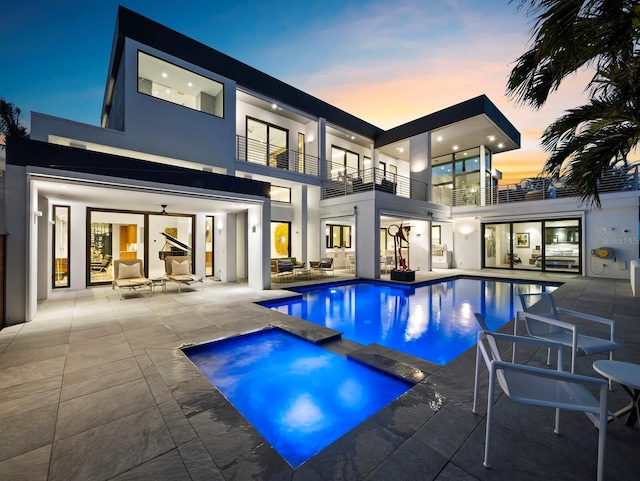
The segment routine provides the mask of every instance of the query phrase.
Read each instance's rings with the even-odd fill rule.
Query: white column
[[[431,200],[431,189],[430,185],[431,179],[430,159],[431,153],[431,137],[430,132],[426,132],[410,138],[410,179],[426,184],[426,198],[421,200]],[[415,199],[413,191],[411,197]]]
[[[326,156],[326,119],[322,118],[319,118],[317,123],[318,127],[318,146],[319,178],[323,179],[327,179],[326,171],[327,173]]]
[[[270,277],[270,225],[271,211],[269,201],[259,205],[253,206],[248,209],[248,256],[247,260],[248,266],[248,281],[249,287],[260,290],[269,289],[271,284]]]

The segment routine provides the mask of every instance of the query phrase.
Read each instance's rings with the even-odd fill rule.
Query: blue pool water
[[[373,283],[365,281],[317,287],[293,288],[302,295],[298,298],[268,301],[260,303],[270,308],[343,332],[342,337],[365,345],[376,343],[443,365],[450,361],[475,344],[479,328],[473,312],[482,312],[490,329],[496,329],[512,319],[519,308],[518,294],[555,290],[557,285],[463,278],[453,280],[414,287],[388,283]]]
[[[185,354],[283,457],[294,468],[302,463],[409,389],[412,385],[330,352],[278,329],[270,329],[256,333],[185,349]]]

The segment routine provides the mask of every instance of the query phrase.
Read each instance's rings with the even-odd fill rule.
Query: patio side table
[[[598,360],[593,363],[594,370],[603,376],[612,381],[619,383],[632,399],[629,404],[615,413],[616,417],[622,416],[628,413],[626,424],[628,426],[634,426],[640,416],[640,408],[639,404],[640,392],[640,365],[626,362],[607,360]]]

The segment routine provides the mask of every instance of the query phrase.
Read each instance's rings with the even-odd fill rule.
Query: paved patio
[[[105,287],[80,291],[56,290],[50,299],[42,303],[36,320],[0,330],[0,479],[13,480],[295,480],[457,480],[596,479],[597,432],[582,413],[562,413],[563,436],[553,435],[553,410],[527,407],[500,396],[495,423],[492,470],[482,467],[485,417],[471,413],[475,349],[442,367],[383,348],[365,348],[347,340],[329,342],[324,347],[340,354],[351,353],[409,374],[422,372],[426,377],[412,389],[294,471],[190,363],[176,347],[230,336],[276,324],[311,338],[323,337],[322,328],[258,306],[253,301],[282,296],[287,291],[254,291],[241,284],[224,284],[208,280],[204,290],[157,292],[151,297],[138,293],[119,300],[117,292]],[[566,276],[482,271],[482,275],[513,276],[566,281],[554,294],[559,305],[617,319],[617,337],[624,346],[615,359],[640,363],[640,298],[632,298],[629,282]],[[640,427],[629,428],[621,422],[609,425],[606,479],[640,479]],[[627,404],[627,394],[615,383],[609,397],[613,411]],[[537,366],[543,364],[547,353],[518,350],[519,358]],[[591,362],[604,356],[579,357],[577,372],[594,376]],[[463,273],[481,272],[441,271],[417,274],[419,280]]]

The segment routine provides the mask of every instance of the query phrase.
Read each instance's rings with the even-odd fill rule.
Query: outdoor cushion
[[[172,270],[171,274],[176,276],[183,275],[189,275],[190,273],[189,265],[189,261],[187,260],[180,262],[173,260],[172,263]]]
[[[140,264],[137,263],[132,265],[120,264],[118,271],[118,279],[125,279],[138,278],[142,277],[140,270]]]

